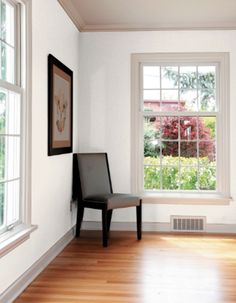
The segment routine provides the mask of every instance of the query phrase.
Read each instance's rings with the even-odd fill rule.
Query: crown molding
[[[68,0],[58,0],[58,1],[67,14],[79,31],[83,31],[84,26],[85,28],[85,23],[83,19],[79,14],[77,10],[73,4],[73,2],[68,2]],[[75,13],[76,10],[76,15]]]
[[[213,30],[236,30],[236,23],[229,24],[225,25],[213,24],[208,23],[210,24],[197,24],[193,26],[187,25],[180,25],[176,26],[167,24],[162,26],[155,26],[147,27],[147,25],[132,25],[132,26],[124,24],[118,25],[114,24],[102,25],[88,25],[84,24],[84,26],[79,30],[82,32],[112,32],[139,31],[184,31]]]
[[[87,24],[81,16],[72,1],[64,0],[57,0],[80,32],[115,32],[138,31],[181,31],[214,30],[236,30],[236,22],[220,23],[222,24],[216,23],[198,23],[192,24],[184,23],[176,25],[177,24],[168,24],[170,23],[162,24],[154,24],[150,25],[144,24],[99,24],[95,25]]]

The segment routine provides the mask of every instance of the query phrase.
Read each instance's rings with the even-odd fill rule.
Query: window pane
[[[147,156],[144,158],[144,165],[147,166],[156,166],[160,164],[160,156],[155,157]]]
[[[144,111],[160,111],[160,90],[144,90],[143,93],[143,99],[144,105],[143,103],[144,109]]]
[[[209,112],[217,110],[216,109],[216,104],[215,91],[213,90],[199,90],[199,110],[201,111],[205,111]]]
[[[164,139],[168,139],[168,140],[172,139],[173,140],[177,140],[178,138],[179,120],[179,118],[177,117],[162,117],[162,138]]]
[[[216,67],[214,66],[199,66],[198,69],[198,86],[200,89],[207,90],[213,90],[215,89],[216,79]]]
[[[197,69],[196,66],[181,66],[180,69],[180,89],[183,90],[188,90],[193,89],[197,87],[197,72],[196,74]]]
[[[195,140],[197,139],[198,127],[198,121],[197,117],[180,117],[180,138],[183,140]]]
[[[4,183],[0,183],[0,229],[4,222],[4,206],[5,208],[4,199],[5,194],[4,189]]]
[[[1,17],[0,19],[1,21],[1,27],[0,36],[2,40],[13,46],[14,46],[14,30],[15,26],[14,13],[14,7],[8,3],[3,1],[1,1],[0,13]]]
[[[200,117],[199,120],[199,139],[202,140],[210,140],[215,139],[216,129],[216,118],[214,117]]]
[[[180,110],[183,111],[198,111],[197,91],[198,90],[184,90],[180,92]]]
[[[14,71],[15,67],[14,56],[14,49],[3,42],[1,42],[1,59],[0,63],[1,69],[1,73],[0,75],[2,80],[5,80],[11,83],[14,83]]]
[[[209,159],[209,161],[216,161],[216,157],[215,142],[213,141],[200,141],[199,144],[199,157],[205,157]]]
[[[1,134],[5,133],[6,129],[5,130],[6,122],[6,99],[7,95],[6,97],[6,92],[0,89],[0,134]]]
[[[151,88],[156,89],[160,88],[160,67],[158,66],[144,66],[143,69],[143,88],[146,89]]]
[[[162,90],[162,100],[167,101],[175,101],[176,104],[178,104],[178,90]]]
[[[210,163],[204,165],[204,167],[200,167],[199,172],[199,188],[202,190],[216,190],[216,167],[211,165]]]
[[[167,101],[162,101],[161,104],[161,111],[169,112],[174,111],[178,111],[179,107],[179,105],[178,101],[173,101],[165,100]]]
[[[20,195],[20,186],[19,180],[15,180],[17,181],[8,182],[5,184],[6,188],[7,206],[7,223],[8,225],[13,223],[17,221],[19,218],[19,207],[20,203],[19,199]]]
[[[178,111],[179,106],[178,95],[178,90],[162,90],[162,95],[161,110],[164,111]]]
[[[160,118],[156,117],[145,117],[144,120],[144,157],[155,157],[155,158],[159,157],[160,153]]]
[[[197,165],[198,161],[197,152],[197,142],[181,142],[180,145],[180,162],[182,166],[192,166]]]
[[[163,156],[167,156],[178,157],[179,153],[178,148],[178,142],[168,141],[163,141],[162,144],[162,154]]]
[[[4,90],[0,88],[0,134],[20,135],[20,118],[21,112],[20,95],[16,93]]]
[[[183,190],[197,190],[198,188],[198,168],[196,167],[181,167],[181,174],[180,189]]]
[[[157,190],[161,188],[161,175],[160,168],[158,168],[155,166],[145,166],[144,169],[144,189],[149,190]]]
[[[20,133],[20,118],[21,112],[20,95],[16,93],[13,92],[9,92],[9,98],[7,106],[8,113],[7,118],[6,125],[7,123],[7,133],[13,135],[19,135]]]
[[[6,159],[5,152],[5,137],[1,136],[0,137],[0,181],[4,180],[5,178],[5,163]]]
[[[20,177],[20,138],[16,137],[0,136],[0,176],[1,180],[6,180],[18,178]]]
[[[171,66],[173,67],[162,67],[161,70],[161,85],[162,89],[173,88],[177,88],[178,86],[178,67],[177,67]]]
[[[163,156],[162,159],[162,165],[165,166],[178,166],[179,164],[179,158],[178,156],[174,156],[168,155],[170,156]]]
[[[7,167],[5,170],[7,179],[19,178],[20,176],[20,138],[18,137],[8,137],[7,140],[7,147],[6,145],[7,153]]]
[[[178,166],[174,167],[163,166],[162,169],[162,188],[166,190],[177,190],[179,187],[179,171]]]
[[[216,81],[216,67],[214,66],[199,66],[198,69],[198,77],[199,97],[199,109],[202,111],[215,111],[216,107],[215,89]]]

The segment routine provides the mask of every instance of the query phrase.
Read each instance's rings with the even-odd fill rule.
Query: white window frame
[[[31,31],[32,27],[31,22],[31,0],[6,0],[12,3],[17,7],[16,12],[17,16],[15,18],[16,22],[15,27],[16,31],[19,31],[18,39],[15,41],[16,53],[15,52],[16,71],[15,84],[0,80],[0,86],[8,90],[19,93],[21,96],[21,163],[21,185],[20,190],[21,194],[20,209],[20,220],[0,235],[0,257],[13,249],[27,239],[28,239],[31,232],[37,228],[31,224],[31,91],[32,83],[31,79],[32,75],[31,69],[32,65],[31,52],[31,42],[32,44]]]
[[[140,194],[147,203],[156,203],[199,204],[227,204],[230,200],[230,152],[229,139],[230,138],[229,129],[229,53],[211,52],[213,53],[155,53],[131,54],[131,182],[132,192]],[[141,101],[142,91],[142,87],[141,66],[146,64],[149,65],[164,65],[169,66],[181,64],[190,65],[198,65],[203,64],[216,65],[219,70],[219,79],[217,79],[217,92],[219,102],[216,115],[218,120],[216,150],[217,148],[217,191],[213,193],[202,192],[192,193],[181,191],[174,192],[168,191],[156,191],[151,193],[143,190],[143,120],[144,114]]]

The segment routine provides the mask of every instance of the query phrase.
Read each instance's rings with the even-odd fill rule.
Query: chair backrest
[[[108,194],[112,193],[112,187],[108,162],[108,158],[106,153],[79,153],[75,155],[77,159],[78,168],[78,172],[80,181],[82,199],[85,199],[90,196],[95,195],[104,194]]]

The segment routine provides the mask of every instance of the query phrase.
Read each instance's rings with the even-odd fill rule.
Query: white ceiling
[[[58,0],[80,31],[108,31],[143,30],[155,30],[208,29],[236,29],[236,0]]]

